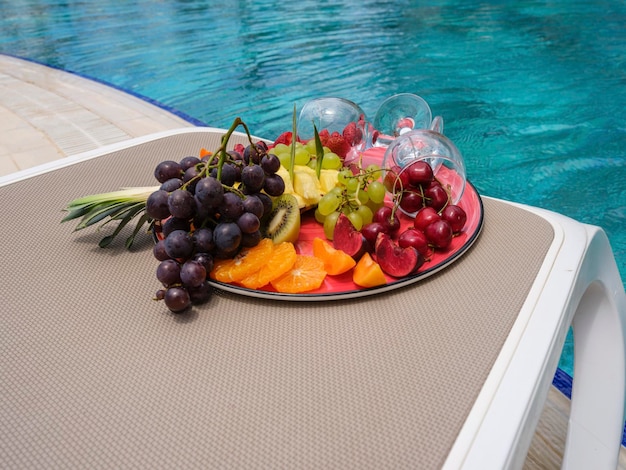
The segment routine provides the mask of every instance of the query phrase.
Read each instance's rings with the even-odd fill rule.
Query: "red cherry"
[[[441,218],[449,222],[454,233],[459,233],[463,228],[466,222],[467,218],[466,212],[459,206],[450,204],[444,208],[441,214]]]
[[[383,206],[377,210],[374,214],[373,218],[373,222],[377,222],[381,224],[385,227],[387,233],[392,234],[396,233],[400,227],[400,221],[397,214],[393,211],[391,207],[387,206]]]
[[[434,176],[432,168],[427,162],[421,160],[413,163],[408,166],[405,170],[407,174],[410,184],[417,186],[420,185],[429,185],[433,180]]]
[[[418,211],[414,219],[414,228],[419,230],[424,231],[428,225],[437,220],[441,220],[441,217],[434,208],[430,207],[426,207]]]
[[[403,191],[401,199],[399,205],[406,213],[411,214],[415,213],[423,207],[423,199],[421,193],[413,191]]]
[[[388,229],[382,224],[378,222],[373,222],[364,225],[361,229],[361,233],[366,239],[369,244],[370,252],[374,249],[378,233],[388,233],[387,231]]]
[[[409,228],[400,234],[397,241],[399,246],[403,248],[410,246],[414,247],[420,254],[426,258],[429,258],[431,254],[431,249],[428,240],[423,232],[413,228]]]
[[[381,268],[388,275],[399,278],[415,272],[420,268],[424,261],[424,257],[413,247],[401,248],[386,234],[380,233],[377,239],[375,249],[375,257]]]
[[[444,249],[450,245],[453,235],[452,229],[449,223],[445,220],[441,219],[432,223],[426,227],[424,233],[429,242],[437,248]]]
[[[431,184],[424,192],[425,199],[426,205],[434,208],[438,212],[444,208],[448,202],[449,197],[447,192],[445,190],[441,185],[437,183],[438,184]]]

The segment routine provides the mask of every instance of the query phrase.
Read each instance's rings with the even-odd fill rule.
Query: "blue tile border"
[[[552,384],[556,388],[560,391],[571,400],[572,388],[572,384],[573,380],[571,376],[559,368],[558,367],[554,376]],[[626,425],[623,431],[622,442],[622,446],[626,446]]]
[[[141,94],[131,91],[125,89],[100,79],[85,75],[71,70],[67,70],[32,59],[2,52],[0,54],[6,56],[33,63],[53,69],[65,72],[106,86],[119,91],[125,94],[133,96],[177,116],[186,121],[196,126],[203,127],[207,127],[207,124],[199,120],[176,109]]]
[[[556,372],[553,379],[552,385],[560,391],[571,400],[572,384],[573,380],[571,376],[561,369],[557,368]]]

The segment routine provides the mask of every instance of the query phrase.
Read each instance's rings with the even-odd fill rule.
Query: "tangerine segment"
[[[261,267],[258,271],[243,279],[241,282],[242,286],[252,289],[257,289],[266,285],[284,274],[294,266],[296,259],[296,251],[292,242],[283,242],[274,246],[271,256],[265,265]]]
[[[323,282],[327,274],[324,268],[324,262],[320,259],[313,256],[297,254],[295,263],[292,268],[283,275],[276,279],[271,281],[271,285],[279,292],[284,293],[301,293],[319,288]]]
[[[272,255],[274,245],[271,239],[263,238],[256,246],[242,249],[233,259],[219,260],[215,262],[211,275],[212,278],[225,283],[239,282],[259,270],[267,261]]]
[[[355,266],[353,273],[353,282],[359,286],[364,287],[373,287],[386,284],[387,281],[380,265],[373,260],[368,252],[366,252]]]
[[[314,256],[320,259],[324,262],[324,268],[329,275],[338,275],[346,272],[353,268],[356,264],[356,261],[349,255],[343,251],[336,249],[328,242],[316,236],[312,244]]]
[[[210,151],[205,148],[201,148],[199,154],[199,158],[201,159],[208,156],[212,156],[213,152]]]

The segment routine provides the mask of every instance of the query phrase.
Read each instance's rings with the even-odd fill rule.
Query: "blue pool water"
[[[0,52],[27,58],[104,81],[154,100],[212,126],[228,127],[234,118],[241,115],[256,135],[272,138],[290,127],[292,106],[320,96],[340,96],[359,103],[371,118],[385,97],[401,92],[420,94],[445,121],[445,133],[458,145],[466,160],[468,176],[482,194],[543,207],[604,228],[609,236],[623,280],[626,276],[626,28],[626,4],[621,1],[486,2],[438,1],[426,6],[407,0],[359,0],[278,2],[267,0],[242,0],[227,2],[192,0],[69,2],[24,0],[0,2]],[[568,339],[560,366],[571,375],[571,343]]]

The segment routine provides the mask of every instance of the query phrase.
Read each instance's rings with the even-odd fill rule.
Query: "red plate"
[[[478,237],[483,225],[483,206],[481,198],[472,184],[468,181],[462,197],[458,204],[465,210],[467,217],[465,228],[459,235],[454,237],[450,247],[445,251],[436,252],[430,260],[422,265],[417,273],[400,279],[389,277],[386,285],[370,288],[361,288],[352,282],[352,270],[339,276],[327,276],[321,287],[317,290],[296,294],[279,293],[273,290],[270,286],[256,290],[210,280],[213,286],[221,290],[245,296],[274,300],[293,301],[317,301],[347,299],[361,297],[385,292],[413,284],[449,266],[461,257],[472,245]],[[312,254],[312,240],[317,236],[325,239],[323,228],[314,218],[311,210],[302,216],[300,236],[296,246],[297,253],[306,254]],[[412,219],[401,213],[402,229],[412,224]]]

